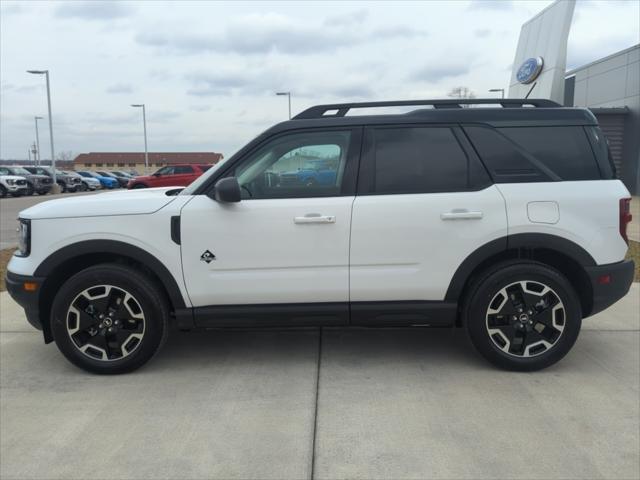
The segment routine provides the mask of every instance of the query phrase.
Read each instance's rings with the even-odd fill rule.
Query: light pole
[[[39,119],[43,119],[43,117],[37,116],[34,117],[35,123],[36,141],[37,155],[34,159],[36,165],[39,166],[40,164],[40,151],[39,138],[38,125],[38,121]]]
[[[291,92],[289,91],[287,92],[276,92],[276,95],[279,96],[287,96],[288,98],[288,109],[289,119],[291,119]]]
[[[131,107],[140,108],[142,108],[143,116],[144,143],[145,145],[145,174],[148,174],[148,149],[147,140],[146,117],[146,109],[145,104],[131,104]]]
[[[44,74],[46,78],[47,97],[49,126],[50,140],[51,158],[52,178],[52,193],[60,193],[61,189],[57,183],[56,178],[55,158],[53,133],[52,124],[51,97],[50,93],[49,70],[29,70],[26,72],[33,74],[40,75]]]
[[[501,92],[501,98],[504,99],[505,93],[505,89],[503,88],[495,88],[487,90],[490,92]]]

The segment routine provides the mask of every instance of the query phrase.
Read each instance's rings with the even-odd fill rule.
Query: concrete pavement
[[[628,296],[606,312],[586,320],[575,348],[562,362],[540,373],[520,374],[496,370],[477,356],[461,331],[443,329],[324,329],[321,338],[316,330],[282,331],[216,331],[173,335],[163,351],[149,365],[130,375],[103,378],[84,373],[68,363],[52,344],[46,347],[5,292],[0,293],[0,478],[312,478],[588,478],[640,478],[640,284],[636,283]]]

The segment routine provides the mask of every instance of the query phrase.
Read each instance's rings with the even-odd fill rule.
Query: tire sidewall
[[[508,265],[494,271],[485,277],[478,285],[465,306],[465,317],[468,334],[473,344],[483,356],[493,363],[503,368],[523,371],[538,370],[549,366],[557,362],[567,354],[577,339],[581,328],[582,316],[581,304],[573,288],[563,275],[551,268],[544,265],[533,263],[521,263]],[[525,358],[511,355],[501,350],[491,339],[486,327],[486,316],[489,304],[496,294],[503,288],[513,283],[526,280],[539,282],[548,286],[555,291],[564,305],[565,313],[565,326],[562,334],[553,347],[539,355]]]
[[[151,359],[165,340],[168,328],[168,314],[165,301],[159,294],[156,286],[145,277],[127,267],[104,265],[89,268],[71,277],[61,288],[56,296],[52,307],[51,328],[54,339],[60,351],[75,365],[90,372],[103,374],[124,373],[138,368]],[[136,348],[134,352],[122,359],[110,361],[103,361],[90,358],[77,348],[68,334],[66,326],[66,315],[70,305],[77,295],[86,289],[98,285],[111,285],[122,288],[134,296],[140,305],[145,317],[145,332],[140,344]]]

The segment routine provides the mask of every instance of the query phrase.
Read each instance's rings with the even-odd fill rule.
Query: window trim
[[[212,196],[216,181],[233,176],[235,169],[258,150],[273,141],[287,136],[308,133],[351,132],[350,144],[347,153],[340,192],[336,194],[319,195],[299,197],[295,196],[271,197],[267,199],[259,198],[243,198],[242,201],[251,201],[283,199],[325,198],[351,196],[356,195],[356,187],[362,147],[363,126],[348,126],[342,127],[335,127],[309,128],[287,130],[267,137],[253,146],[236,159],[231,162],[209,179],[208,184],[198,193]]]
[[[387,124],[373,125],[365,127],[364,131],[360,170],[358,179],[357,196],[408,195],[424,195],[448,193],[481,191],[493,184],[493,179],[465,136],[458,124],[444,123],[440,124],[434,123],[391,123]],[[467,161],[467,185],[465,189],[456,189],[426,192],[395,191],[375,192],[375,148],[374,130],[387,129],[406,129],[408,128],[430,128],[449,129]],[[486,173],[485,180],[473,177],[472,163],[478,169],[482,170]]]

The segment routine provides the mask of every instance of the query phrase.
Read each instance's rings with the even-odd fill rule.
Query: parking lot
[[[225,331],[174,333],[157,358],[142,369],[130,375],[107,377],[90,375],[70,365],[53,345],[43,345],[41,334],[28,325],[23,313],[4,291],[0,295],[0,478],[228,479],[379,478],[588,478],[637,479],[640,475],[640,284],[635,282],[628,296],[606,312],[586,320],[576,346],[563,361],[544,371],[526,374],[499,371],[475,354],[463,331],[446,329],[325,329]],[[12,230],[18,210],[54,196],[2,199],[2,245],[15,243]]]

